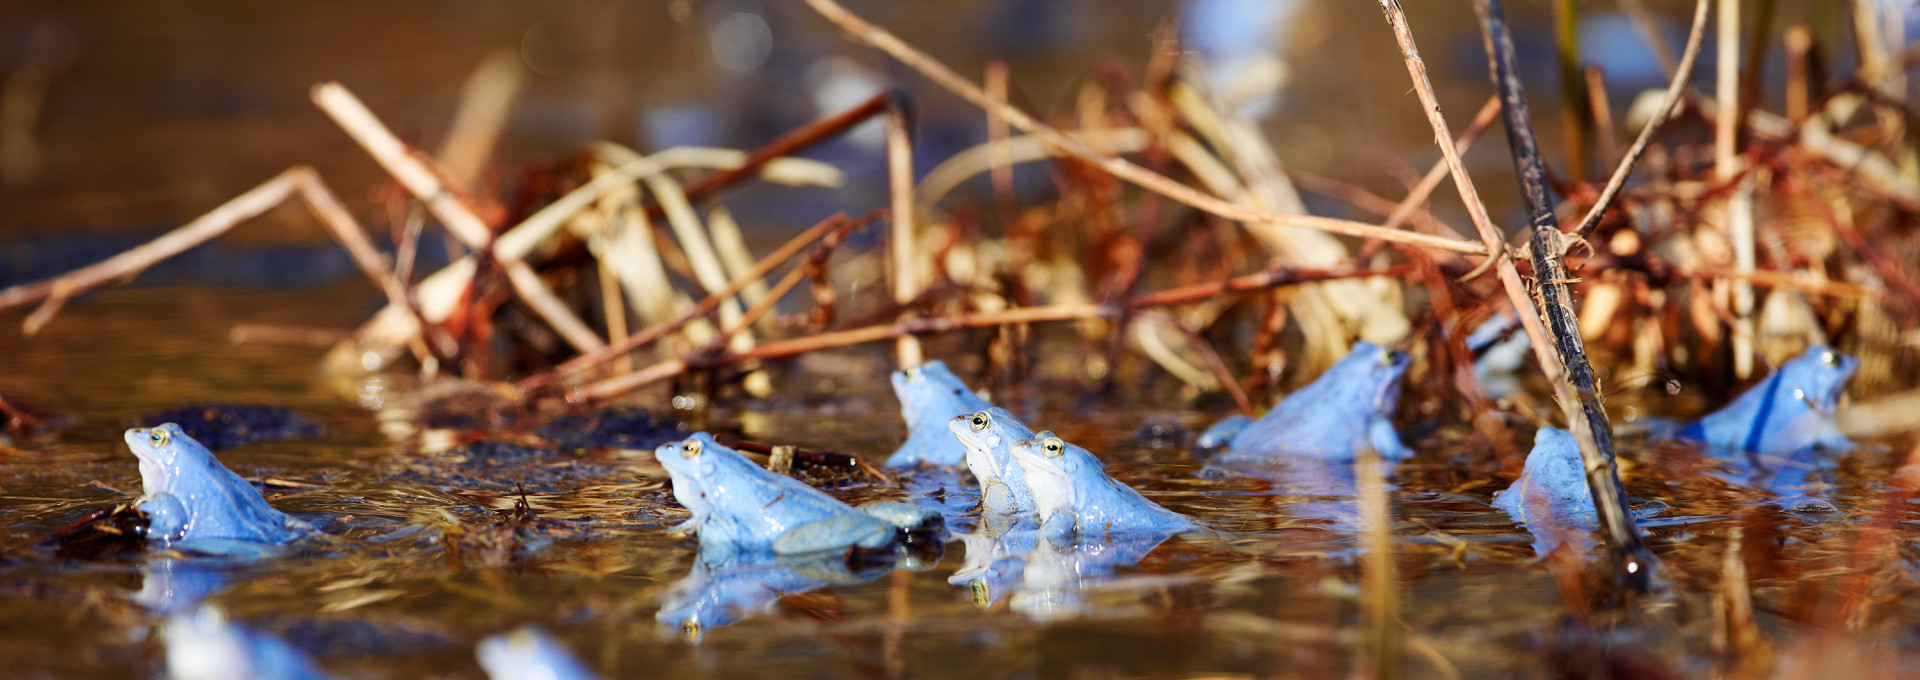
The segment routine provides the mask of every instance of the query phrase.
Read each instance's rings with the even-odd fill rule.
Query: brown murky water
[[[648,453],[611,450],[557,457],[465,484],[451,474],[464,460],[443,434],[382,435],[375,413],[319,384],[318,350],[228,343],[230,321],[346,324],[360,313],[364,292],[244,293],[155,289],[108,292],[75,307],[38,341],[0,340],[10,391],[70,412],[79,420],[55,436],[18,441],[0,454],[0,654],[27,677],[136,677],[160,674],[164,651],[155,634],[164,612],[205,596],[251,627],[287,638],[332,672],[363,677],[479,677],[471,646],[480,638],[527,622],[544,624],[608,677],[1165,677],[1231,674],[1283,677],[1344,676],[1362,652],[1358,534],[1343,530],[1336,499],[1293,494],[1244,477],[1201,474],[1191,455],[1140,434],[1143,421],[1195,428],[1220,415],[1120,399],[1111,402],[1004,395],[1002,401],[1109,459],[1113,472],[1160,502],[1233,534],[1215,539],[1174,537],[1108,577],[1090,561],[1029,559],[1024,585],[980,608],[971,589],[946,581],[967,559],[968,542],[957,539],[927,568],[789,595],[734,625],[704,629],[697,641],[654,616],[672,586],[693,568],[696,545],[664,535],[684,515],[660,487],[664,476]],[[1484,502],[1507,481],[1446,430],[1415,444],[1422,456],[1400,468],[1392,496],[1408,677],[1558,677],[1560,668],[1665,667],[1686,675],[1707,675],[1721,664],[1720,593],[1731,532],[1739,530],[1757,618],[1770,653],[1795,661],[1822,650],[1896,675],[1911,671],[1913,599],[1904,588],[1912,513],[1902,507],[1893,543],[1868,543],[1880,493],[1908,442],[1871,442],[1841,460],[1825,495],[1840,512],[1814,515],[1777,510],[1761,494],[1714,481],[1630,442],[1629,492],[1670,505],[1648,528],[1669,589],[1580,620],[1565,603],[1552,565],[1534,558],[1529,536]],[[205,400],[285,405],[325,424],[325,437],[252,443],[220,454],[229,466],[266,486],[275,505],[321,524],[331,534],[317,553],[255,561],[177,560],[151,554],[93,562],[59,560],[35,544],[56,527],[139,493],[138,472],[118,433],[140,414]],[[709,423],[753,438],[883,458],[904,432],[883,381],[789,384],[781,399],[714,410]],[[512,483],[526,479],[548,543],[512,560],[445,548],[450,530],[470,535],[513,504]],[[1868,589],[1845,619],[1847,647],[1818,646],[1820,624],[1852,589]],[[1036,604],[1020,595],[1052,578],[1039,563],[1087,571],[1081,585]],[[898,494],[877,485],[833,489],[851,501]],[[1865,556],[1877,567],[1863,582],[1848,565]]]

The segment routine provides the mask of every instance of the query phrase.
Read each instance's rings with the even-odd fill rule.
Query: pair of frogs
[[[1825,346],[1811,347],[1720,410],[1672,432],[1673,438],[1701,444],[1708,452],[1738,468],[1751,467],[1759,471],[1809,465],[1804,459],[1821,452],[1839,452],[1854,449],[1854,444],[1836,429],[1833,417],[1846,385],[1858,368],[1859,360]],[[1530,524],[1530,519],[1559,522],[1574,528],[1590,529],[1597,525],[1596,510],[1575,438],[1562,430],[1546,426],[1539,431],[1521,476],[1506,490],[1497,495],[1492,505],[1509,513],[1519,523]],[[1807,500],[1794,497],[1798,490],[1787,485],[1766,489],[1780,495],[1783,502],[1798,505]]]
[[[1191,519],[1155,504],[1130,487],[1110,477],[1094,454],[1047,431],[1035,432],[1019,420],[975,395],[939,360],[893,373],[891,379],[909,429],[909,438],[886,464],[893,468],[951,467],[964,463],[979,483],[982,512],[1006,516],[1038,516],[1048,536],[1149,534],[1170,535],[1199,528]]]

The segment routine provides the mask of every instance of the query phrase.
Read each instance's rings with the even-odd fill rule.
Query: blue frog
[[[1352,461],[1357,443],[1366,442],[1389,461],[1404,460],[1412,455],[1392,427],[1391,418],[1399,397],[1401,380],[1410,362],[1406,354],[1359,341],[1349,354],[1306,387],[1291,394],[1256,421],[1240,415],[1222,421],[1202,434],[1197,445],[1203,449],[1226,449],[1215,458],[1223,463],[1271,461],[1291,456],[1340,461]]]
[[[184,433],[178,425],[170,423],[151,428],[133,428],[125,432],[125,441],[139,461],[144,497],[138,507],[149,516],[148,539],[185,549],[206,552],[244,552],[289,542],[313,532],[311,526],[270,506],[260,492],[240,476],[223,466],[208,449]]]
[[[1536,441],[1526,460],[1522,474],[1509,488],[1496,494],[1491,505],[1507,512],[1518,524],[1530,524],[1530,513],[1542,512],[1550,514],[1574,527],[1585,529],[1598,528],[1597,512],[1576,440],[1570,433],[1553,427],[1541,427],[1536,434]]]
[[[911,467],[924,464],[942,467],[959,466],[967,457],[966,448],[947,433],[948,422],[953,418],[993,408],[991,404],[976,395],[938,359],[891,373],[891,383],[902,407],[902,415],[908,427],[909,437],[885,464],[890,467]]]
[[[570,653],[567,648],[538,626],[525,626],[515,630],[483,639],[476,647],[476,658],[490,680],[593,680],[600,677]]]
[[[682,441],[665,443],[655,450],[655,457],[673,478],[672,494],[693,516],[675,531],[698,534],[703,545],[711,543],[751,550],[770,550],[781,555],[856,549],[878,550],[898,546],[902,538],[910,534],[944,530],[938,513],[896,503],[877,505],[873,513],[863,512],[793,478],[768,471],[734,450],[717,443],[709,433],[699,432]]]
[[[1810,448],[1838,451],[1851,450],[1855,445],[1836,429],[1833,417],[1848,381],[1859,367],[1859,360],[1825,346],[1813,346],[1724,407],[1679,431],[1679,439],[1702,442],[1712,448],[1723,451],[1785,456]]]
[[[1011,449],[1015,462],[1023,468],[1047,537],[1071,535],[1092,536],[1136,534],[1172,534],[1198,529],[1193,520],[1149,501],[1137,491],[1109,476],[1098,459],[1085,449],[1051,436],[1017,442]]]
[[[1588,552],[1596,544],[1587,534],[1599,528],[1597,510],[1586,475],[1584,463],[1574,436],[1563,430],[1549,426],[1538,429],[1534,446],[1528,455],[1521,476],[1506,489],[1496,493],[1491,505],[1508,513],[1515,523],[1525,525],[1536,538],[1534,545],[1537,554],[1545,555],[1561,544],[1562,539],[1571,539],[1576,552]],[[1668,506],[1658,501],[1650,501],[1630,511],[1635,520],[1644,520],[1665,510]]]
[[[1037,437],[1035,433],[1003,409],[994,408],[952,418],[948,424],[950,431],[967,448],[966,464],[980,485],[981,505],[983,511],[1004,514],[1022,514],[1034,512],[1035,504],[1023,471],[1012,459],[1011,449],[1015,442]],[[1038,436],[1050,437],[1050,432]]]

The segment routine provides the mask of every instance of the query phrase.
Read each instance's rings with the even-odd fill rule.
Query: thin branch
[[[1647,148],[1654,132],[1666,122],[1686,88],[1704,33],[1708,0],[1697,0],[1692,27],[1679,65],[1674,74],[1660,106],[1656,110],[1616,168],[1608,183],[1573,233],[1574,239],[1569,240],[1568,247],[1591,234],[1615,199],[1626,179]]]
[[[1001,99],[994,98],[944,65],[883,30],[855,16],[831,0],[805,0],[815,10],[850,33],[857,40],[885,52],[967,101],[1004,117],[1012,126],[1042,138],[1073,156],[1116,177],[1195,208],[1231,220],[1273,225],[1298,227],[1470,254],[1488,254],[1485,245],[1468,241],[1386,229],[1373,225],[1317,216],[1276,213],[1243,207],[1204,193],[1125,160],[1098,153],[1082,143],[1046,125]]]

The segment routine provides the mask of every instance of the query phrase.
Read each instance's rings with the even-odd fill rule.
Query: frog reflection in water
[[[926,547],[934,552],[928,561],[883,559],[853,563],[817,553],[809,555],[779,555],[761,550],[741,550],[725,545],[704,543],[690,572],[667,588],[655,617],[660,624],[674,627],[690,642],[699,642],[704,633],[772,610],[779,599],[834,585],[850,585],[873,580],[899,566],[917,568],[938,561],[938,543]]]
[[[947,433],[948,420],[994,407],[976,395],[950,371],[942,361],[935,360],[891,373],[891,383],[902,407],[902,414],[909,431],[909,437],[885,464],[890,467],[910,467],[924,464],[942,467],[957,466],[968,458],[966,448]]]
[[[1859,366],[1859,360],[1823,346],[1813,346],[1720,410],[1679,431],[1678,438],[1701,442],[1718,451],[1787,456],[1812,448],[1836,451],[1851,450],[1854,446],[1834,425],[1834,415],[1846,385]]]
[[[701,431],[682,441],[665,443],[655,450],[656,458],[671,475],[673,496],[694,516],[675,531],[698,534],[703,544],[723,544],[737,548],[791,554],[858,549],[877,550],[896,546],[903,536],[943,530],[938,513],[917,511],[896,503],[876,504],[872,513],[852,507],[795,479],[766,470],[733,449],[718,444],[711,435]]]
[[[1348,354],[1308,386],[1291,394],[1256,421],[1238,415],[1219,422],[1200,436],[1198,444],[1201,449],[1226,449],[1215,460],[1222,462],[1262,462],[1294,457],[1340,461],[1353,460],[1356,444],[1365,441],[1390,461],[1400,461],[1414,453],[1402,444],[1390,421],[1400,393],[1400,384],[1409,362],[1406,354],[1359,341]]]
[[[1035,433],[1003,409],[994,408],[952,418],[948,424],[950,431],[966,448],[966,464],[980,485],[981,505],[983,511],[1004,514],[1026,514],[1034,511],[1035,503],[1022,469],[1012,459],[1011,448],[1016,442],[1036,438]],[[1052,437],[1051,432],[1045,432],[1039,437]]]
[[[197,551],[214,552],[236,552],[289,542],[313,531],[310,526],[271,507],[250,483],[222,465],[205,447],[185,434],[177,424],[169,423],[152,428],[127,429],[124,438],[139,462],[144,496],[138,507],[150,516],[149,539]]]
[[[1149,501],[1137,491],[1109,476],[1098,459],[1085,449],[1065,442],[1056,437],[1020,441],[1012,447],[1013,458],[1023,469],[1043,523],[1042,530],[1049,538],[1075,534],[1084,537],[1132,534],[1175,534],[1199,528],[1192,520]]]
[[[526,626],[507,633],[494,635],[482,640],[476,647],[476,658],[490,680],[595,680],[599,676],[581,662],[561,643],[538,626]]]

